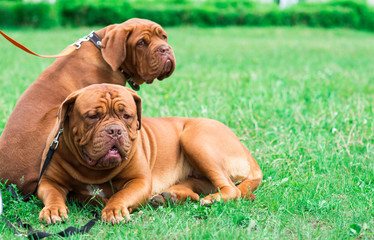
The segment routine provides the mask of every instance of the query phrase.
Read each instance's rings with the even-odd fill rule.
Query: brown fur
[[[0,180],[8,180],[8,184],[12,183],[19,186],[23,194],[30,193],[35,187],[38,177],[41,157],[46,139],[52,128],[57,117],[57,111],[60,105],[69,94],[88,85],[105,82],[114,84],[125,85],[127,80],[119,70],[120,67],[133,78],[134,82],[138,84],[147,83],[152,83],[155,78],[162,79],[171,75],[175,66],[173,51],[167,43],[165,31],[156,23],[141,19],[132,19],[120,24],[111,25],[96,32],[102,40],[102,48],[101,52],[90,42],[84,42],[81,48],[69,56],[58,59],[39,76],[36,80],[23,94],[18,101],[10,117],[0,138]],[[145,44],[140,43],[144,38]]]
[[[81,200],[90,200],[96,196],[106,204],[102,212],[102,220],[115,223],[130,218],[130,212],[144,203],[153,195],[151,202],[161,204],[168,198],[174,201],[183,201],[189,198],[199,202],[203,205],[211,204],[215,201],[234,199],[242,197],[254,199],[252,192],[261,184],[262,173],[258,165],[249,152],[230,129],[221,123],[210,119],[173,117],[167,118],[153,118],[141,117],[141,100],[133,91],[117,85],[101,84],[90,86],[70,95],[61,106],[59,113],[59,120],[49,136],[44,153],[45,157],[49,145],[61,127],[65,128],[60,139],[60,144],[41,181],[38,195],[45,205],[39,217],[51,224],[67,217],[67,208],[65,204],[68,193],[71,192]],[[199,194],[211,194],[200,200]],[[101,191],[94,194],[95,189]]]

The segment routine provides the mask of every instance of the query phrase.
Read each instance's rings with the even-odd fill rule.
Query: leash
[[[17,216],[16,218],[17,226],[21,228],[27,229],[27,233],[25,234],[21,232],[11,223],[7,220],[3,218],[0,219],[1,221],[5,222],[6,226],[17,236],[23,236],[34,240],[41,239],[52,236],[68,237],[75,234],[81,234],[88,233],[92,228],[98,220],[98,213],[94,211],[93,216],[94,214],[94,219],[90,220],[89,222],[80,228],[76,228],[71,226],[62,231],[53,234],[34,230],[34,228],[29,224],[21,222],[23,221]],[[13,191],[15,190],[12,187]]]
[[[67,237],[79,233],[81,234],[88,233],[95,224],[99,219],[99,215],[97,212],[93,212],[94,218],[92,219],[86,224],[79,229],[71,226],[60,232],[53,234],[37,231],[34,230],[31,225],[23,223],[21,219],[17,215],[16,218],[17,226],[27,229],[28,233],[26,234],[21,233],[13,224],[6,219],[0,217],[0,220],[4,222],[9,229],[17,236],[24,236],[30,239],[42,239],[50,236],[54,236]],[[39,184],[41,178],[44,172],[52,158],[54,153],[57,148],[59,144],[59,136],[63,133],[63,128],[61,128],[54,139],[51,144],[44,163],[36,186],[32,194],[21,199],[27,202],[30,201],[32,195],[36,194]],[[15,200],[20,200],[15,190],[11,185],[7,189]],[[3,204],[2,200],[1,191],[0,192],[0,215],[2,214],[3,208]]]
[[[30,195],[36,195],[39,184],[42,176],[47,166],[51,160],[53,155],[59,144],[58,137],[62,134],[63,130],[63,128],[61,128],[54,139],[50,145],[49,151],[48,152],[46,156],[46,158],[41,171],[37,184],[32,194]],[[27,200],[31,197],[29,196],[28,195]]]
[[[29,49],[6,34],[2,31],[0,29],[0,34],[6,39],[14,45],[24,51],[28,53],[39,57],[46,58],[58,58],[70,55],[81,47],[82,42],[90,41],[94,43],[95,46],[99,46],[97,45],[98,43],[100,47],[101,42],[100,38],[96,35],[97,34],[93,31],[88,35],[80,39],[74,43],[68,46],[68,47],[58,54],[54,55],[41,55],[34,52]],[[101,48],[102,47],[98,48],[101,49]]]
[[[70,45],[65,49],[63,51],[56,55],[41,55],[34,52],[29,49],[12,38],[0,30],[1,35],[15,46],[28,53],[39,57],[46,58],[58,58],[70,55],[71,54],[80,48],[82,43],[87,41],[91,41],[101,52],[101,40],[99,36],[93,31],[92,31],[86,36],[80,39],[74,43]],[[124,75],[127,81],[133,90],[138,91],[139,91],[140,87],[139,85],[135,83],[130,75],[126,73],[121,69],[120,70]]]
[[[74,44],[70,45],[60,53],[56,55],[41,55],[34,52],[29,49],[23,45],[16,41],[0,30],[0,34],[10,42],[17,47],[26,52],[33,55],[44,58],[57,58],[70,55],[71,54],[78,48],[73,45]]]

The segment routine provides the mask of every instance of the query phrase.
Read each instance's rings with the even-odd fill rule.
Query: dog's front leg
[[[65,203],[68,190],[55,182],[47,179],[42,179],[39,186],[37,193],[38,196],[42,201],[45,206],[42,210],[39,215],[39,220],[45,220],[49,224],[58,222],[62,220],[64,221],[68,219],[67,212],[68,214],[68,209]]]
[[[130,220],[130,214],[132,210],[140,206],[149,198],[151,191],[151,180],[149,176],[144,175],[140,175],[127,181],[124,186],[122,190],[113,195],[109,200],[106,206],[102,211],[102,220],[114,224]]]

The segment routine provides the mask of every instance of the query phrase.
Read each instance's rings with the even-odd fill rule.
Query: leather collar
[[[88,35],[89,40],[100,50],[101,50],[101,40],[99,36],[93,31]]]

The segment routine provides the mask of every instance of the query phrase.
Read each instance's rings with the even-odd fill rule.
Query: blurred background
[[[303,25],[317,27],[343,27],[357,29],[374,30],[374,0],[349,1],[345,0],[332,1],[320,0],[230,0],[226,1],[204,0],[167,0],[159,1],[119,0],[106,1],[102,0],[78,0],[74,1],[68,0],[0,0],[0,27],[19,27],[48,28],[58,26],[71,27],[99,25],[106,25],[123,21],[133,17],[145,18],[155,21],[163,26],[193,25],[202,26],[221,26],[230,25],[263,26],[275,25],[280,26],[286,26]]]

